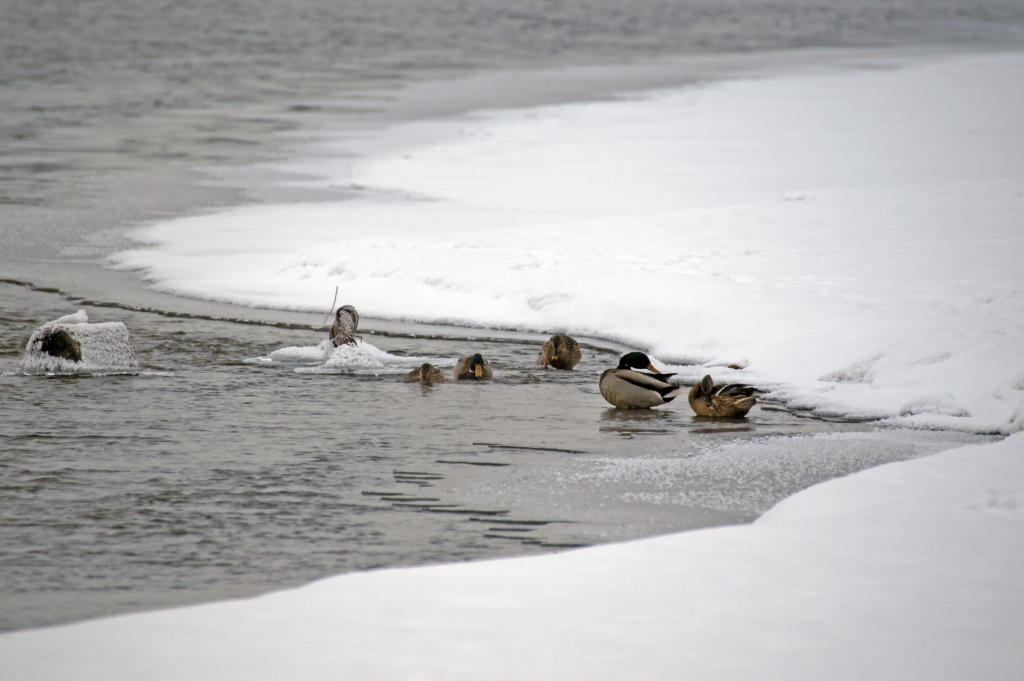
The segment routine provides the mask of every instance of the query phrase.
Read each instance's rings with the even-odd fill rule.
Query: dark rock
[[[54,357],[61,358],[77,362],[82,362],[81,344],[66,330],[61,328],[56,328],[46,332],[41,341],[40,349],[42,352]]]

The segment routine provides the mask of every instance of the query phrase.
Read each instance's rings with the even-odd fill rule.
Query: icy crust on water
[[[295,371],[299,373],[333,373],[369,371],[373,373],[404,372],[425,362],[441,366],[453,365],[455,360],[445,359],[393,355],[361,340],[357,340],[356,345],[343,345],[335,347],[329,339],[315,346],[292,346],[279,349],[266,356],[249,361],[253,363],[270,364],[295,365]]]
[[[949,446],[951,442],[949,433],[941,435],[942,439],[931,440],[920,432],[897,429],[806,435],[747,438],[707,446],[699,456],[673,454],[622,458],[597,458],[580,464],[570,478],[617,487],[635,486],[638,490],[623,493],[622,500],[647,502],[652,504],[695,506],[745,514],[751,517],[760,516],[782,500],[809,485],[809,481],[834,479],[899,458],[914,458]]]
[[[59,374],[100,374],[136,372],[139,366],[132,347],[128,328],[121,322],[89,323],[86,311],[80,310],[74,314],[65,316],[47,323],[35,331],[28,342],[20,367],[20,373],[36,375]],[[63,357],[58,357],[43,351],[46,338],[56,331],[64,331],[75,341],[82,360],[77,361]]]
[[[353,573],[257,598],[112,618],[0,636],[2,679],[306,679],[585,680],[772,679],[806,681],[826,679],[1018,680],[1024,670],[1024,589],[1019,573],[1024,547],[1024,432],[991,445],[970,446],[911,461],[888,464],[812,487],[785,499],[752,524],[683,533],[544,556]]]
[[[374,143],[338,138],[338,162],[289,166],[321,175],[324,186],[346,186],[367,198],[334,204],[259,206],[156,224],[134,234],[146,246],[117,255],[116,266],[140,269],[162,291],[241,304],[315,310],[334,286],[366,316],[546,331],[560,330],[619,341],[678,364],[697,365],[679,373],[692,381],[709,372],[718,382],[740,380],[771,389],[773,399],[822,414],[885,419],[904,425],[1007,433],[1020,428],[1024,366],[1024,95],[1024,53],[952,56],[865,69],[811,71],[763,79],[717,83],[620,100],[482,113],[461,119],[399,125]],[[353,163],[342,156],[360,144],[365,156]]]

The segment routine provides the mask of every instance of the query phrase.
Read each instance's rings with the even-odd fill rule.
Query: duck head
[[[426,383],[430,382],[430,376],[433,369],[433,365],[429,363],[424,363],[420,368],[420,372],[421,376],[420,381],[422,383]]]
[[[641,352],[631,352],[621,357],[617,369],[646,369],[654,373],[660,373],[653,365],[649,357],[645,354]]]
[[[710,375],[706,375],[701,381],[700,385],[701,391],[700,389],[701,397],[706,405],[710,407],[712,403],[712,398],[713,381]]]
[[[480,353],[475,353],[471,359],[470,368],[473,371],[476,378],[482,377],[484,363],[484,359]]]
[[[564,334],[557,334],[551,337],[554,351],[551,360],[558,360],[560,353],[566,350],[567,343],[566,342],[566,338]]]

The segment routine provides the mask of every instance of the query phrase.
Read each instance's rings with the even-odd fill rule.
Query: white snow
[[[682,367],[684,377],[744,378],[772,388],[778,399],[824,412],[888,417],[890,423],[1011,433],[1024,429],[1024,53],[956,55],[891,68],[816,72],[714,84],[625,100],[486,113],[456,120],[403,126],[387,134],[407,142],[350,164],[340,161],[324,182],[361,188],[367,198],[343,203],[251,207],[157,224],[136,234],[147,246],[118,255],[119,267],[141,268],[164,291],[251,305],[317,310],[334,284],[366,316],[571,331],[649,347],[664,361],[698,360],[707,366]],[[783,501],[751,525],[712,529],[538,557],[350,574],[267,596],[0,636],[0,679],[681,679],[1018,679],[1024,677],[1024,432],[998,442],[882,466],[812,487]],[[281,351],[298,362],[323,362],[308,349]]]
[[[363,315],[535,330],[560,330],[624,341],[672,362],[697,361],[722,380],[732,378],[722,364],[743,364],[742,380],[776,388],[776,397],[827,413],[902,419],[909,424],[1009,433],[1011,415],[1023,397],[1019,378],[1024,367],[1024,70],[1024,53],[954,55],[884,68],[809,71],[770,78],[721,82],[620,100],[481,113],[452,120],[405,124],[388,131],[360,160],[315,165],[325,184],[359,188],[367,198],[339,203],[257,206],[155,224],[134,235],[148,246],[116,255],[117,266],[144,269],[157,289],[248,305],[318,310],[334,285]]]
[[[453,359],[393,355],[359,339],[354,345],[342,345],[335,347],[329,339],[315,346],[292,346],[275,350],[265,357],[260,357],[249,361],[254,363],[296,365],[294,370],[299,373],[337,373],[343,371],[354,371],[369,370],[379,373],[406,371],[428,361],[436,365],[442,366],[455,364]]]
[[[23,374],[101,374],[131,372],[137,371],[139,366],[131,345],[129,331],[123,322],[90,323],[85,309],[62,317],[45,324],[34,332],[26,345],[26,350],[19,369]],[[69,333],[79,344],[81,352],[81,362],[50,355],[41,350],[44,338],[53,329],[61,329]]]
[[[114,618],[62,627],[0,636],[0,679],[206,679],[252,681],[265,679],[576,680],[778,679],[782,680],[947,679],[1020,679],[1024,671],[1024,586],[1019,563],[1024,551],[1024,433],[992,445],[970,446],[921,459],[890,464],[816,486],[788,498],[751,525],[697,531],[546,556],[350,574],[254,599]]]

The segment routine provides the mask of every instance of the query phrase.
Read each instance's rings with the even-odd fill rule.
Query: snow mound
[[[135,372],[139,366],[131,345],[129,331],[123,322],[89,323],[87,314],[83,309],[74,314],[65,316],[47,323],[35,331],[26,346],[26,352],[19,369],[26,374],[82,374]]]
[[[366,370],[403,371],[427,361],[440,365],[451,364],[451,360],[432,358],[393,355],[361,340],[357,341],[355,345],[342,345],[335,348],[329,339],[315,346],[292,346],[273,351],[265,357],[257,358],[255,362],[267,364],[298,365],[294,370],[299,373],[337,373],[341,371]]]
[[[956,417],[970,417],[969,411],[957,402],[954,396],[947,392],[936,392],[907,402],[900,410],[900,416],[928,414]]]
[[[857,361],[846,367],[822,375],[818,380],[826,382],[845,383],[871,383],[873,378],[873,374],[872,370],[876,362],[880,359],[880,355]]]

